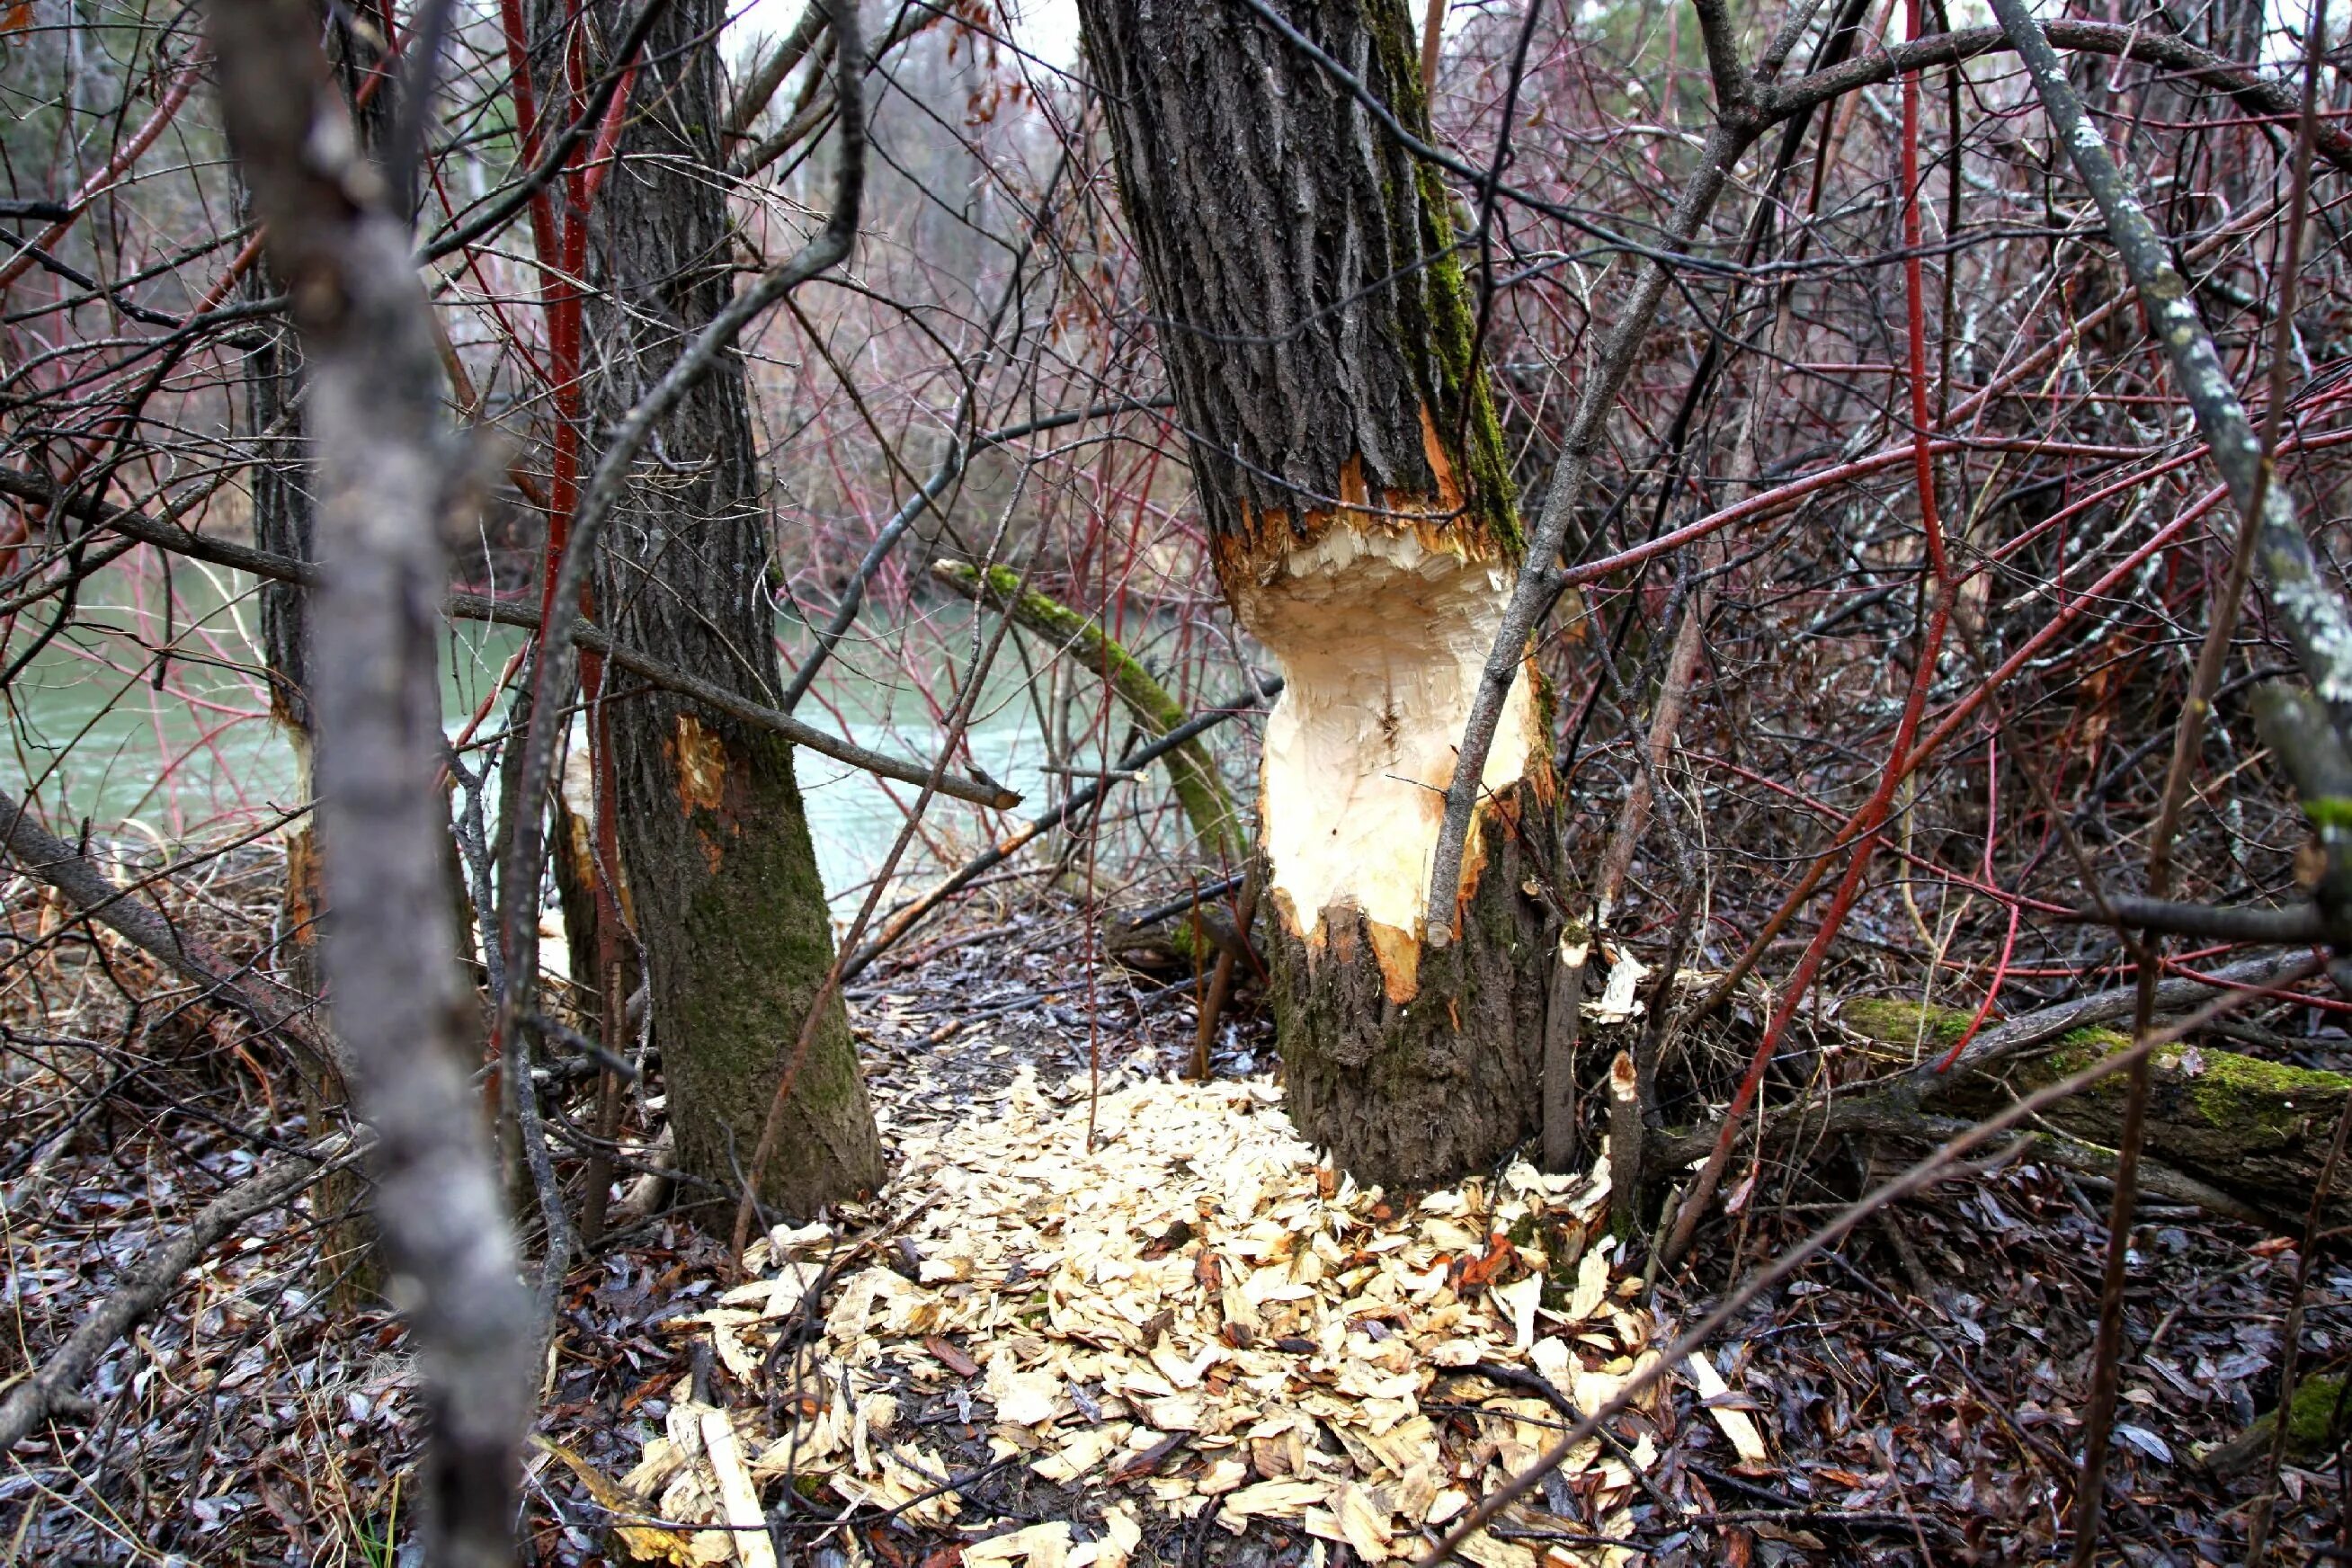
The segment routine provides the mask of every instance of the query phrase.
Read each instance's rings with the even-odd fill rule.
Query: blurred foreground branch
[[[428,301],[412,259],[407,225],[387,208],[383,182],[362,155],[348,109],[332,88],[308,0],[215,0],[206,17],[220,68],[224,112],[303,339],[310,380],[309,414],[320,455],[315,672],[320,826],[331,919],[322,952],[357,1108],[378,1137],[376,1220],[414,1333],[432,1438],[420,1468],[425,1562],[469,1568],[510,1563],[517,1453],[528,1414],[536,1336],[481,1113],[462,1058],[477,1048],[458,984],[447,912],[446,814],[436,777],[445,745],[436,656],[447,571],[440,530],[451,469],[439,414],[441,367]]]

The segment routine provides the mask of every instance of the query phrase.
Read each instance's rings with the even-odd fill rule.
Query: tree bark
[[[2299,1216],[2315,1189],[2336,1119],[2352,1088],[2346,1077],[2206,1045],[2167,1047],[2151,1055],[2146,1144],[2148,1153],[2184,1173],[2279,1216]],[[1979,1074],[1962,1068],[1937,1086],[1939,1109],[1981,1114],[2070,1075],[2130,1041],[2126,1034],[2091,1024],[2074,1027],[2026,1053],[2005,1058]],[[1859,998],[1843,1004],[1838,1017],[1847,1027],[1906,1057],[1917,1052],[1929,1059],[1965,1033],[1970,1014],[1897,1001]],[[2112,1078],[2046,1113],[2049,1125],[2098,1147],[2114,1148],[2121,1128],[2125,1084]]]
[[[289,323],[266,317],[257,323],[258,343],[246,355],[245,401],[255,452],[248,472],[255,547],[305,565],[316,564],[313,461],[307,449],[300,392],[302,363],[299,344]],[[259,632],[270,690],[272,721],[295,761],[294,798],[307,801],[314,795],[310,586],[265,578],[258,586]],[[380,1300],[383,1283],[366,1214],[365,1172],[348,1163],[323,1178],[309,1199],[320,1219],[320,1287],[337,1310],[356,1310]],[[318,947],[323,907],[315,816],[303,816],[285,829],[286,879],[275,948],[283,983],[309,998],[323,995]],[[296,1060],[299,1086],[311,1137],[325,1137],[346,1110],[347,1089],[331,1066]],[[351,14],[339,10],[322,22],[335,86],[349,105],[371,61]],[[373,153],[389,129],[396,97],[382,85],[352,116],[363,149]],[[256,300],[283,291],[287,280],[264,267],[249,273],[246,293]]]
[[[308,410],[320,453],[318,535],[323,563],[315,651],[320,811],[326,892],[339,911],[321,952],[334,993],[335,1024],[359,1106],[376,1134],[377,1210],[389,1267],[403,1289],[420,1373],[416,1401],[433,1433],[413,1490],[424,1505],[419,1560],[457,1568],[490,1568],[513,1562],[517,1457],[528,1417],[537,1331],[468,1081],[479,1042],[460,989],[446,931],[448,815],[435,778],[445,745],[436,655],[448,572],[441,537],[452,458],[438,401],[441,378],[427,296],[416,272],[408,222],[386,209],[383,181],[361,157],[344,103],[329,85],[307,0],[214,0],[206,19],[227,132],[254,193],[273,263],[287,279],[310,374]]]
[[[1534,1131],[1556,907],[1529,895],[1553,845],[1551,779],[1531,675],[1515,686],[1488,765],[1470,877],[1454,916],[1461,940],[1423,951],[1429,868],[1464,720],[1506,604],[1522,540],[1498,428],[1475,354],[1473,303],[1456,258],[1444,190],[1318,62],[1249,9],[1223,0],[1080,0],[1087,47],[1108,116],[1121,193],[1160,321],[1160,345],[1186,428],[1215,569],[1238,619],[1281,663],[1288,689],[1269,720],[1260,782],[1277,1017],[1295,1121],[1360,1179],[1417,1186],[1492,1162]],[[1286,0],[1287,21],[1419,134],[1427,132],[1412,18],[1399,0]]]
[[[655,1037],[660,1042],[679,1168],[735,1189],[750,1159],[780,1074],[779,1047],[791,1041],[833,960],[828,910],[786,741],[666,690],[615,702],[607,710],[629,916],[646,946]],[[617,163],[599,199],[592,235],[587,340],[597,346],[584,399],[590,433],[611,427],[730,298],[734,233],[722,184],[724,108],[717,47],[728,9],[715,0],[674,3],[648,37]],[[741,355],[730,349],[725,363],[683,398],[606,530],[593,580],[600,623],[634,648],[744,698],[773,707],[782,685],[767,593],[767,517]],[[842,1002],[835,996],[794,1085],[782,1139],[762,1181],[761,1201],[793,1215],[874,1188],[883,1175],[881,1149]],[[598,6],[610,27],[625,23],[626,5]]]

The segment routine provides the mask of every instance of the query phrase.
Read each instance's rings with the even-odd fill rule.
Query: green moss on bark
[[[2207,1047],[2172,1044],[2150,1053],[2147,1147],[2151,1155],[2226,1191],[2244,1194],[2283,1214],[2300,1214],[2306,1205],[2335,1121],[2352,1088],[2352,1079]],[[2129,1037],[2111,1028],[2083,1028],[2063,1037],[2044,1055],[2012,1068],[2013,1088],[2021,1091],[2042,1088],[2079,1072],[2129,1045]],[[2118,1136],[2128,1090],[2128,1076],[2118,1071],[2050,1110],[2051,1122],[2085,1139],[2111,1146]]]
[[[2152,1052],[2148,1060],[2154,1089],[2166,1097],[2168,1117],[2223,1136],[2274,1142],[2308,1134],[2315,1114],[2331,1119],[2352,1087],[2352,1079],[2232,1052],[2172,1045]],[[2128,1036],[2112,1029],[2086,1028],[2071,1032],[2025,1074],[2037,1086],[2073,1075],[2130,1044]],[[2084,1095],[2121,1100],[2126,1079],[2120,1074],[2091,1087]]]
[[[1853,998],[1843,1003],[1837,1017],[1845,1026],[1874,1041],[1906,1047],[1920,1044],[1952,1045],[1966,1032],[1972,1015],[1962,1011],[1937,1007],[1927,1004],[1890,998]]]
[[[1434,169],[1423,164],[1416,174],[1426,251],[1431,258],[1425,293],[1430,317],[1424,324],[1439,381],[1430,399],[1432,416],[1439,424],[1439,437],[1460,472],[1472,523],[1517,560],[1526,545],[1500,423],[1477,350],[1476,318],[1461,258],[1454,248],[1455,237],[1445,190]]]
[[[2305,1376],[2298,1380],[2290,1415],[2288,1431],[2290,1452],[2298,1458],[2315,1458],[2327,1450],[2339,1415],[2351,1408],[2345,1400],[2344,1379],[2339,1375]]]
[[[2151,1052],[2147,1149],[2152,1156],[2203,1182],[2284,1214],[2303,1211],[2337,1113],[2352,1090],[2352,1079],[2209,1047],[2174,1044]],[[2130,1045],[2130,1036],[2115,1028],[2093,1026],[2070,1030],[2036,1051],[2001,1062],[1980,1074],[1958,1073],[1927,1089],[1936,1103],[1979,1115],[2078,1073]],[[1838,1016],[1846,1026],[1908,1058],[1949,1047],[1966,1033],[1970,1013],[1895,999],[1858,998],[1844,1003]],[[2049,1123],[2092,1146],[2113,1149],[2119,1137],[2128,1087],[2127,1076],[2118,1071],[2047,1110]]]
[[[803,1016],[833,960],[827,906],[792,766],[791,747],[772,735],[735,736],[731,747],[742,769],[726,811],[697,808],[688,814],[702,841],[715,849],[719,864],[691,891],[680,941],[663,945],[693,970],[690,983],[672,985],[679,1037],[663,1044],[678,1154],[684,1168],[734,1189],[750,1166],[773,1093],[789,1062]],[[875,1187],[882,1176],[880,1152],[843,1003],[836,994],[824,1005],[824,1016],[785,1106],[782,1133],[761,1182],[761,1200],[782,1212],[803,1215],[834,1197]]]

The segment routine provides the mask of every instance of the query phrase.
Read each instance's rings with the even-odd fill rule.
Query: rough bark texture
[[[609,721],[629,910],[648,953],[651,1001],[681,1169],[737,1188],[792,1042],[833,956],[826,902],[787,742],[667,692],[613,704]],[[686,0],[670,7],[648,37],[617,164],[598,202],[591,242],[589,431],[609,427],[730,299],[731,226],[721,184],[707,172],[724,164],[718,41],[728,10],[715,0]],[[677,408],[606,531],[596,572],[597,619],[630,647],[734,692],[772,706],[781,684],[766,580],[766,512],[741,359],[733,353]],[[883,1173],[880,1148],[842,1003],[836,998],[796,1079],[782,1138],[762,1184],[762,1201],[793,1215],[875,1187]],[[625,22],[625,5],[598,6],[609,32]]]
[[[1276,1011],[1294,1121],[1360,1179],[1412,1187],[1496,1161],[1536,1131],[1543,1028],[1557,925],[1524,884],[1548,876],[1552,792],[1536,745],[1506,759],[1478,836],[1487,862],[1458,908],[1461,941],[1423,952],[1413,877],[1427,884],[1421,801],[1428,801],[1431,842],[1469,678],[1486,653],[1520,537],[1499,434],[1471,345],[1474,320],[1442,185],[1399,146],[1348,88],[1250,9],[1228,0],[1080,0],[1087,49],[1105,100],[1127,217],[1140,254],[1221,582],[1242,623],[1280,659],[1291,685],[1270,728],[1262,779]],[[1425,129],[1412,20],[1398,0],[1276,0],[1288,20],[1413,129]],[[1382,777],[1404,779],[1408,796],[1378,801],[1378,830],[1361,834]],[[1327,843],[1326,863],[1296,874]],[[1387,858],[1371,879],[1354,866]]]
[[[564,925],[571,1003],[602,1030],[604,979],[598,972],[603,947],[594,845],[593,790],[585,747],[575,747],[563,758],[558,788],[551,793],[548,861]],[[642,980],[635,946],[625,930],[618,933],[619,995],[624,1001],[634,996]],[[625,876],[617,896],[625,910],[633,902]]]
[[[1559,926],[1520,887],[1530,870],[1505,822],[1486,825],[1490,862],[1464,914],[1465,940],[1421,956],[1419,994],[1407,1005],[1390,1002],[1361,919],[1333,931],[1320,952],[1275,921],[1271,944],[1272,992],[1290,1115],[1304,1136],[1323,1146],[1360,1179],[1409,1189],[1426,1187],[1492,1164],[1539,1130],[1543,1031]]]
[[[1278,523],[1301,542],[1337,501],[1438,496],[1450,480],[1469,492],[1473,510],[1456,525],[1516,539],[1507,466],[1481,374],[1471,363],[1472,316],[1442,185],[1389,137],[1344,86],[1245,8],[1228,0],[1081,0],[1087,45],[1108,111],[1124,206],[1152,289],[1160,348],[1190,435],[1201,507],[1222,547],[1240,540],[1279,548]],[[1407,127],[1426,130],[1411,18],[1396,0],[1286,0],[1287,19],[1387,103]]]

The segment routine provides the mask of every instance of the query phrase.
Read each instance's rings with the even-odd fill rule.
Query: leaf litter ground
[[[782,1560],[834,1568],[1087,1560],[1272,1568],[1365,1561],[1349,1531],[1399,1553],[1415,1534],[1402,1503],[1438,1482],[1421,1525],[1555,1434],[1582,1374],[1589,1395],[1843,1197],[1835,1160],[1769,1174],[1742,1216],[1703,1233],[1697,1273],[1660,1279],[1654,1321],[1610,1279],[1591,1313],[1572,1314],[1599,1194],[1506,1171],[1381,1220],[1371,1194],[1260,1177],[1254,1213],[1234,1216],[1222,1173],[1236,1161],[1305,1172],[1256,1077],[1270,1059],[1262,1021],[1227,1023],[1213,1088],[1175,1089],[1160,1126],[1157,1085],[1190,1051],[1189,988],[1073,977],[1071,920],[1048,914],[948,939],[853,997],[869,1076],[903,1174],[880,1203],[768,1248],[759,1295],[730,1302],[721,1251],[673,1216],[634,1227],[567,1282],[527,1483],[526,1561],[583,1566],[616,1562],[617,1521],[652,1531],[647,1546],[737,1559],[759,1532],[650,1524],[674,1485],[698,1527],[763,1506]],[[1617,1551],[1649,1564],[2025,1563],[2063,1546],[2105,1227],[2098,1186],[2025,1164],[1915,1198],[1754,1309],[1497,1536],[1538,1561]],[[21,1443],[0,1468],[0,1562],[376,1564],[406,1529],[415,1415],[402,1325],[383,1310],[329,1312],[312,1292],[320,1232],[309,1206],[257,1221],[96,1368],[92,1410]],[[133,954],[114,949],[0,998],[12,1139],[0,1188],[11,1235],[0,1379],[43,1357],[159,1238],[253,1163],[247,1126],[291,1131],[235,1026],[191,1010]],[[2235,1563],[2252,1484],[2201,1470],[2198,1455],[2273,1405],[2294,1251],[2241,1227],[2150,1205],[2135,1238],[2110,1547],[2135,1563]],[[2340,1459],[2287,1466],[2279,1562],[2345,1557]],[[178,911],[226,952],[249,952],[276,906],[273,871],[256,863]],[[2352,1271],[2331,1256],[2313,1272],[2301,1364],[2340,1372],[2352,1352]],[[1071,1077],[1093,1044],[1109,1067],[1092,1156]],[[1144,1194],[1069,1201],[1107,1170],[1154,1181]],[[1427,1362],[1405,1394],[1380,1392],[1397,1342]],[[99,1096],[79,1067],[94,1049],[137,1070]],[[1458,1320],[1432,1330],[1443,1292],[1414,1293],[1444,1257]],[[673,1471],[635,1496],[622,1484],[665,1440]],[[1524,1354],[1513,1290],[1549,1275]],[[1279,1211],[1318,1221],[1287,1246],[1254,1234]],[[633,1101],[626,1137],[648,1136],[659,1102]],[[1765,1465],[1744,1462],[1739,1415],[1769,1447]],[[156,1000],[134,1016],[101,973]],[[9,908],[18,935],[38,934],[40,908]],[[781,1280],[796,1308],[769,1316]]]

